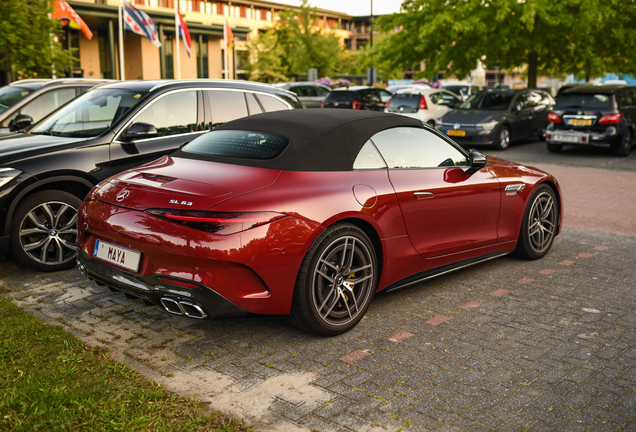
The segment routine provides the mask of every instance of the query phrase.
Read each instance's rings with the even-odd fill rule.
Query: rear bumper
[[[550,144],[564,145],[585,146],[601,147],[608,148],[620,144],[623,135],[618,133],[615,127],[611,126],[601,132],[595,131],[561,130],[548,128],[546,131],[546,142]]]
[[[248,312],[235,305],[213,290],[202,285],[198,288],[186,288],[168,283],[159,275],[140,276],[109,265],[91,257],[82,249],[78,247],[78,267],[84,275],[98,284],[126,293],[163,307],[169,312],[178,315],[184,315],[194,318],[209,318],[213,319],[230,318],[239,318],[247,316]],[[198,306],[202,313],[195,312]],[[178,304],[185,305],[179,309]],[[187,281],[190,285],[193,281]],[[170,278],[176,281],[176,278]]]

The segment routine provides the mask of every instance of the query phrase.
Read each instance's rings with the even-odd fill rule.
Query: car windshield
[[[28,96],[32,91],[28,89],[20,87],[14,86],[5,86],[0,89],[0,113],[4,112],[7,109],[12,105],[18,102]]]
[[[459,106],[460,109],[473,110],[507,110],[514,96],[514,93],[480,93],[471,96],[463,103]]]
[[[33,130],[31,133],[69,137],[92,137],[100,135],[129,110],[136,105],[145,93],[131,90],[113,89],[95,89],[84,94],[48,118]]]
[[[612,107],[611,102],[610,95],[604,94],[589,94],[583,93],[579,94],[565,93],[559,97],[555,109],[579,108],[584,109],[603,109]]]
[[[327,95],[326,101],[333,102],[350,102],[356,99],[356,92],[352,91],[332,91]]]

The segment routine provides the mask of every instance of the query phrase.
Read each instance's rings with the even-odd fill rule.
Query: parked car
[[[70,79],[31,79],[15,81],[6,86],[0,88],[0,135],[6,135],[29,127],[38,122],[46,116],[74,98],[84,93],[96,85],[107,82],[114,82],[113,80],[68,78]]]
[[[116,176],[95,186],[82,204],[78,218],[79,267],[84,274],[98,283],[161,306],[169,313],[195,318],[222,318],[255,315],[288,315],[288,321],[301,329],[321,335],[338,335],[354,327],[363,317],[375,293],[405,287],[434,276],[511,253],[527,259],[539,259],[548,252],[561,226],[561,195],[556,179],[542,171],[462,149],[446,136],[412,118],[384,113],[328,109],[266,113],[230,122],[194,140],[174,154]]]
[[[294,82],[292,83],[276,83],[274,86],[288,90],[296,94],[305,108],[320,108],[323,101],[332,89],[330,87],[314,82]]]
[[[391,97],[391,93],[383,89],[366,86],[353,86],[345,88],[337,88],[330,92],[322,103],[322,108],[342,108],[358,110],[384,111],[386,104]]]
[[[412,88],[399,90],[392,96],[386,106],[385,112],[395,113],[418,119],[423,122],[428,123],[430,126],[435,127],[435,121],[451,110],[455,108],[463,101],[452,92],[440,89],[413,87]]]
[[[556,94],[555,98],[557,101],[561,94],[567,90],[571,89],[580,85],[582,84],[580,83],[567,83],[560,87]]]
[[[442,86],[442,89],[452,92],[459,97],[464,101],[472,95],[481,91],[480,87],[475,85],[458,83],[459,84],[450,84]]]
[[[251,114],[302,107],[295,94],[263,84],[233,81],[195,80],[171,81],[130,81],[104,85],[89,91],[60,109],[26,133],[10,135],[0,140],[0,230],[0,255],[10,252],[21,263],[43,272],[70,268],[75,264],[76,214],[82,199],[95,184],[117,173],[147,162],[174,151],[187,142],[225,122]],[[147,177],[144,181],[160,183],[164,179]]]
[[[548,117],[549,123],[546,130],[546,137],[547,147],[550,152],[560,152],[565,145],[602,147],[612,149],[617,156],[627,156],[631,152],[636,128],[636,87],[630,87],[619,85],[604,86],[592,85],[580,85],[563,92]]]
[[[554,99],[545,91],[534,89],[514,90],[486,90],[471,96],[455,110],[450,111],[437,121],[436,126],[439,130],[451,137],[461,146],[488,145],[501,150],[508,148],[511,142],[536,136],[542,136],[548,123],[548,115],[555,103]]]

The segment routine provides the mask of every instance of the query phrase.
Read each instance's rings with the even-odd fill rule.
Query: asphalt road
[[[59,324],[87,344],[103,346],[111,355],[172,390],[210,403],[211,407],[250,421],[257,431],[413,431],[417,430],[524,431],[562,430],[567,431],[636,431],[636,234],[633,230],[636,172],[636,151],[625,159],[593,150],[565,151],[557,156],[546,152],[544,143],[524,143],[503,152],[484,152],[546,169],[559,179],[565,200],[565,226],[548,255],[539,261],[528,261],[505,257],[390,293],[377,295],[363,321],[347,334],[331,338],[316,337],[296,330],[275,319],[199,321],[172,316],[157,307],[149,307],[87,281],[77,270],[42,275],[17,266],[10,257],[0,262],[0,283],[19,306],[46,321]]]

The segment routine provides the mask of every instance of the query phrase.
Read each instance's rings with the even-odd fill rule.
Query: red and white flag
[[[147,37],[154,46],[159,47],[162,45],[159,39],[156,27],[152,19],[147,14],[133,6],[124,0],[123,2],[124,8],[124,17],[123,17],[126,29],[142,36]]]

